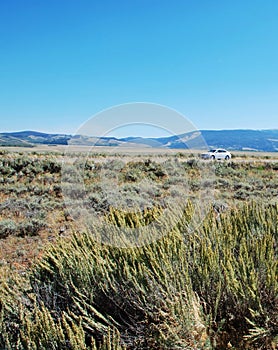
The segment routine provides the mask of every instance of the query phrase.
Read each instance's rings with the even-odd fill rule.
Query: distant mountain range
[[[273,152],[278,151],[278,129],[270,130],[203,130],[199,132],[191,132],[169,137],[153,138],[131,137],[124,138],[106,137],[95,137],[80,135],[54,134],[43,133],[34,131],[26,131],[5,133],[0,133],[0,146],[34,147],[37,145],[76,145],[99,146],[111,146],[115,147],[119,146],[134,147],[153,147],[177,149],[196,148],[225,148],[229,150],[243,150]]]

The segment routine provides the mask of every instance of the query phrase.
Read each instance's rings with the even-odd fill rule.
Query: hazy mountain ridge
[[[205,130],[186,133],[168,137],[154,138],[132,137],[121,138],[109,137],[97,137],[80,135],[52,134],[33,131],[8,132],[0,133],[0,146],[10,146],[33,147],[40,144],[49,145],[76,145],[99,146],[114,146],[112,147],[122,146],[155,147],[177,149],[198,148],[198,145],[203,145],[207,144],[208,148],[214,148],[218,147],[225,148],[229,150],[249,150],[273,152],[278,151],[278,129],[260,130],[244,129],[246,130]]]

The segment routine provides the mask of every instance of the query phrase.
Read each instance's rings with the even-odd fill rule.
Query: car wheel
[[[228,154],[225,158],[225,160],[229,160],[230,158]]]
[[[212,160],[215,160],[215,156],[213,154],[211,157]]]

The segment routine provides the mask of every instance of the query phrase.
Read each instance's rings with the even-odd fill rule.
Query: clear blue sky
[[[140,101],[158,103],[174,108],[189,118],[199,129],[278,128],[278,0],[117,0],[1,0],[0,8],[0,131],[31,130],[72,133],[91,116],[106,108],[123,103]]]

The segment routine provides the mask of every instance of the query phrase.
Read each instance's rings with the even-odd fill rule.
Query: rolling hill
[[[8,132],[0,133],[0,146],[34,147],[37,145],[76,145],[99,146],[114,146],[112,147],[123,146],[154,147],[175,149],[198,148],[199,144],[206,145],[201,148],[225,148],[229,150],[259,151],[272,152],[278,151],[278,129],[266,130],[203,130],[199,132],[191,132],[168,137],[154,138],[132,137],[123,138],[107,137],[97,137],[81,135],[53,134],[44,133],[33,131]]]

